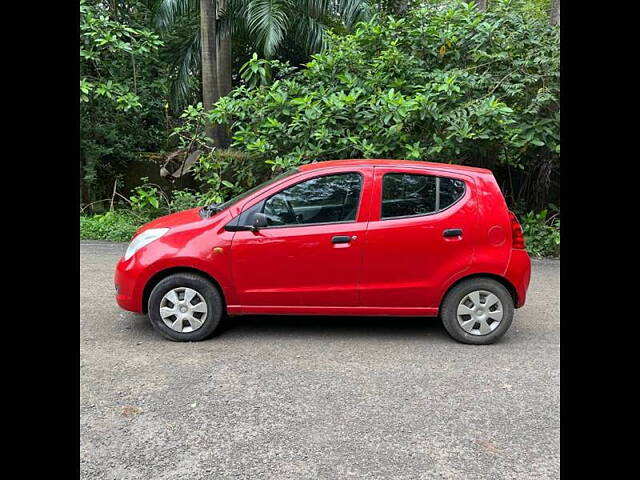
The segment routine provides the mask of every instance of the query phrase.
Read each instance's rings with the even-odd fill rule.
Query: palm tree
[[[222,32],[218,37],[218,56],[217,60],[218,78],[218,87],[220,92],[220,96],[225,96],[231,91],[232,85],[232,65],[231,42],[231,35],[226,32]],[[226,5],[228,0],[218,0],[219,7],[217,14],[217,18],[219,21],[221,14],[225,11]]]
[[[200,22],[202,89],[203,105],[205,109],[211,109],[220,97],[218,83],[217,63],[218,59],[217,50],[216,19],[216,0],[200,0]],[[220,129],[210,124],[207,128],[206,133],[208,137],[214,139],[215,146],[220,146],[223,142],[221,135]]]
[[[552,3],[550,11],[550,24],[553,26],[560,26],[560,0],[552,0]]]
[[[217,47],[216,52],[217,90],[222,97],[231,90],[231,41],[233,36],[237,34],[245,35],[252,40],[254,49],[267,58],[273,57],[286,41],[292,41],[302,46],[309,54],[321,51],[326,45],[326,29],[333,25],[340,25],[350,30],[357,21],[365,19],[370,15],[366,0],[216,0],[216,17]],[[177,73],[172,85],[172,102],[176,111],[187,105],[191,86],[191,78],[199,69],[202,61],[201,50],[201,35],[196,31],[190,38],[186,39],[177,53],[177,57],[175,62]],[[199,0],[156,0],[156,26],[165,31],[175,25],[180,18],[197,16]]]

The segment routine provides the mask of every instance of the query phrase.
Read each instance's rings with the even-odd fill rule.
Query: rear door
[[[371,214],[366,236],[364,261],[360,292],[362,306],[394,308],[433,308],[438,307],[440,286],[454,275],[466,269],[472,261],[477,224],[476,197],[473,178],[467,175],[420,168],[375,167],[371,206]]]

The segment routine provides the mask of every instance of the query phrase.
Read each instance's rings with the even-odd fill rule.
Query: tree
[[[487,9],[488,5],[488,0],[476,0],[476,4],[478,9],[482,11],[484,11]]]
[[[215,0],[200,0],[200,11],[201,61],[202,83],[202,98],[205,109],[210,109],[217,102],[220,97],[218,83],[217,65],[218,61],[217,51],[216,18],[216,4]],[[221,142],[219,128],[211,124],[206,127],[206,133],[209,138],[213,139],[215,144],[219,146]]]
[[[218,35],[218,86],[221,97],[226,95],[231,91],[232,85],[232,40],[230,32],[224,32],[220,31]],[[217,16],[218,23],[226,7],[227,0],[219,0],[218,2],[219,6]]]
[[[310,55],[320,51],[326,46],[326,32],[329,27],[336,26],[343,30],[351,30],[355,22],[369,17],[369,10],[365,0],[338,0],[329,2],[325,0],[218,0],[218,21],[216,27],[216,33],[218,37],[218,56],[217,65],[218,87],[220,96],[224,96],[231,88],[232,41],[236,34],[242,34],[253,42],[253,50],[259,52],[262,57],[271,58],[288,42],[296,44]],[[173,63],[177,66],[177,74],[172,87],[172,101],[177,111],[188,104],[187,97],[191,87],[190,76],[200,68],[200,35],[190,34],[183,43],[183,47],[175,52],[178,57]],[[176,25],[181,18],[198,15],[198,0],[156,0],[156,24],[160,29],[167,31]]]
[[[550,24],[553,26],[560,26],[560,0],[552,0],[552,2],[550,12]]]
[[[114,102],[114,107],[123,110],[140,107],[139,99],[135,91],[135,58],[147,55],[158,49],[163,44],[157,35],[147,30],[139,29],[109,18],[108,12],[99,8],[99,6],[87,4],[86,0],[80,0],[80,102],[88,102],[91,97],[105,97]],[[114,71],[113,67],[122,63],[123,59],[126,64],[131,64],[132,74],[127,80],[110,75]]]
[[[126,8],[120,6],[116,12],[114,4],[95,0],[81,0],[80,8],[80,195],[83,203],[90,203],[113,189],[113,183],[139,154],[161,144],[165,135],[162,105],[166,96],[163,78],[166,71],[159,62],[156,53],[162,42],[156,34],[145,28],[148,10],[142,2],[129,1]]]
[[[393,11],[396,15],[401,16],[405,15],[409,6],[410,0],[396,0],[398,1],[394,2]]]
[[[217,36],[217,76],[219,95],[223,97],[229,94],[232,88],[232,67],[233,63],[232,52],[232,40],[230,32],[220,32]],[[224,128],[220,127],[218,142],[221,147],[226,148],[229,144],[229,139]],[[217,22],[224,11],[227,0],[218,0],[219,7],[217,14]]]
[[[233,148],[247,153],[281,171],[307,162],[343,158],[398,158],[463,163],[493,169],[507,181],[501,185],[512,203],[525,202],[529,208],[543,208],[549,196],[551,175],[559,175],[560,149],[559,126],[559,31],[540,18],[533,18],[509,0],[495,0],[488,11],[482,12],[462,1],[450,1],[445,9],[438,4],[410,10],[402,19],[381,16],[357,26],[353,34],[331,39],[331,46],[305,66],[272,82],[257,81],[237,88],[204,117],[230,126]],[[258,70],[271,61],[256,59],[253,66]]]

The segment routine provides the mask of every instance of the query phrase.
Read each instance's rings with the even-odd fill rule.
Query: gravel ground
[[[145,317],[120,310],[114,301],[113,268],[127,245],[88,241],[80,243],[81,276],[80,361],[80,472],[83,479],[373,479],[499,479],[559,478],[559,261],[534,261],[528,304],[517,312],[510,330],[497,345],[474,347],[453,342],[436,319],[291,317],[242,317],[231,320],[220,335],[208,341],[190,344],[169,342],[156,335]]]

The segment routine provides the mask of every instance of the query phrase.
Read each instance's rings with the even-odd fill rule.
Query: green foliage
[[[213,147],[210,141],[205,135],[205,127],[209,118],[204,112],[202,104],[198,102],[197,106],[189,106],[181,116],[183,123],[172,130],[171,136],[177,138],[179,147],[186,151],[200,150],[201,154],[197,162],[192,168],[195,178],[200,184],[202,193],[199,199],[205,204],[222,202],[226,199],[251,187],[267,178],[269,173],[264,162],[246,153],[232,150],[218,150]]]
[[[213,192],[204,187],[202,192],[196,192],[190,189],[174,190],[168,196],[158,185],[149,183],[147,178],[141,178],[143,184],[133,189],[133,193],[129,198],[131,208],[134,213],[150,218],[154,218],[171,213],[201,206],[221,200],[212,200]],[[196,165],[199,173],[198,176],[202,178],[205,187],[213,183],[206,174],[206,161],[204,165]],[[222,155],[213,155],[217,160]],[[220,188],[216,183],[215,188]],[[226,180],[224,182],[230,185]]]
[[[515,0],[494,0],[488,12],[480,12],[471,4],[452,1],[413,10],[401,19],[379,18],[358,25],[354,33],[343,37],[332,36],[329,50],[315,56],[305,68],[285,78],[259,88],[239,87],[228,97],[220,100],[204,121],[214,121],[231,126],[234,148],[243,150],[280,170],[315,160],[362,157],[404,158],[463,163],[491,167],[502,164],[524,170],[546,159],[559,164],[559,32],[543,21],[526,17],[515,5],[523,5]]]
[[[516,8],[519,8],[525,16],[547,22],[549,21],[549,16],[551,5],[551,0],[526,0],[521,3],[516,5]]]
[[[206,205],[208,203],[203,199],[202,194],[186,189],[184,190],[177,190],[172,192],[171,207],[172,212],[176,212]]]
[[[150,218],[138,216],[127,210],[118,210],[114,211],[109,211],[103,214],[88,216],[80,215],[80,239],[89,239],[115,241],[129,241],[139,227],[150,220]]]
[[[359,20],[367,18],[369,11],[367,3],[362,0],[341,0],[334,2],[328,2],[324,0],[227,0],[227,5],[222,26],[228,25],[236,30],[244,31],[252,38],[254,47],[266,58],[271,58],[289,40],[308,52],[319,52],[326,46],[326,33],[331,27],[348,29]]]
[[[95,215],[80,215],[80,239],[87,239],[117,241],[129,241],[138,228],[152,220],[167,214],[205,205],[207,203],[203,199],[203,195],[187,190],[177,190],[172,193],[170,203],[167,203],[166,196],[158,187],[146,184],[133,190],[137,193],[129,197],[132,203],[131,208],[122,208]]]
[[[295,63],[308,60],[308,55],[322,50],[326,45],[326,35],[331,29],[342,32],[348,31],[356,21],[369,17],[368,3],[363,0],[340,0],[336,2],[321,0],[226,0],[217,27],[219,37],[232,33],[234,63],[237,68],[244,64],[255,50],[263,57],[273,58],[277,56],[290,60]],[[200,86],[194,80],[200,70],[201,52],[198,18],[199,14],[198,2],[191,0],[154,0],[155,24],[162,33],[167,45],[167,60],[171,64],[170,87],[172,107],[184,108]]]
[[[114,108],[126,111],[132,108],[141,107],[138,95],[130,90],[130,86],[115,75],[113,66],[124,58],[128,62],[152,52],[162,45],[158,35],[146,29],[138,29],[111,19],[108,14],[101,6],[100,2],[89,2],[80,0],[80,53],[81,63],[80,96],[81,102],[88,102],[91,96],[105,97],[113,102]]]
[[[148,21],[149,13],[142,1],[128,1],[126,7],[115,8],[116,3],[82,0],[80,4],[80,135],[81,201],[87,203],[109,195],[115,179],[120,176],[130,162],[137,159],[140,152],[160,150],[166,138],[165,124],[166,82],[161,72],[166,68],[159,61],[156,54],[161,43],[158,36],[144,27]]]
[[[253,53],[252,57],[240,68],[240,77],[248,88],[251,89],[262,86],[266,86],[272,83],[273,72],[277,71],[280,76],[284,77],[290,74],[294,69],[287,64],[276,60],[267,60],[258,58],[257,53]]]
[[[268,178],[268,169],[264,168],[264,163],[253,161],[246,155],[237,152],[226,150],[215,150],[208,154],[202,155],[193,168],[195,179],[200,182],[201,193],[199,197],[201,204],[220,203],[231,197],[248,189]]]
[[[545,209],[537,213],[533,212],[529,212],[521,216],[520,219],[526,243],[526,248],[530,255],[538,257],[560,257],[560,220],[558,217],[559,211],[549,216],[549,210]]]
[[[161,190],[158,186],[146,183],[148,178],[140,179],[145,183],[142,185],[134,188],[133,193],[129,198],[133,210],[138,211],[148,211],[155,212],[159,210],[162,199],[161,194]],[[167,200],[168,207],[171,207]]]
[[[222,176],[224,171],[228,167],[227,163],[214,155],[203,155],[194,167],[194,177],[204,184],[206,192],[203,197],[206,203],[220,203],[233,192],[236,187],[233,183],[228,180],[224,180]]]

